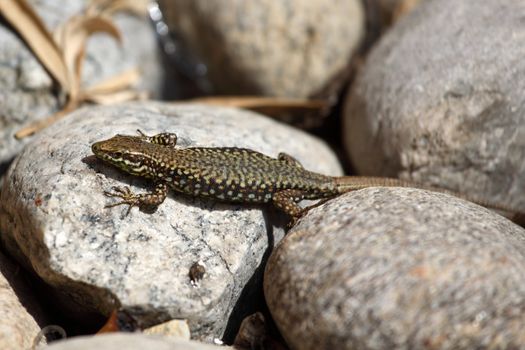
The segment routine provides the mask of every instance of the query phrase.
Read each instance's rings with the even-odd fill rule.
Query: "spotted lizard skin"
[[[446,190],[422,185],[414,182],[388,178],[362,177],[355,176],[331,177],[306,170],[296,159],[282,152],[276,159],[250,149],[231,147],[213,148],[201,147],[175,148],[177,137],[174,133],[163,133],[148,137],[139,131],[139,136],[118,135],[92,145],[92,151],[100,159],[130,174],[153,180],[157,184],[154,192],[143,194],[133,194],[128,187],[114,187],[114,192],[105,192],[106,196],[122,198],[122,201],[108,206],[128,204],[130,209],[134,206],[150,205],[156,206],[164,201],[169,187],[178,192],[191,196],[208,197],[222,202],[251,203],[271,203],[293,217],[300,217],[308,208],[304,209],[296,204],[303,199],[317,199],[330,198],[345,192],[371,187],[411,187],[451,194],[512,215],[516,212],[506,206],[475,199]]]

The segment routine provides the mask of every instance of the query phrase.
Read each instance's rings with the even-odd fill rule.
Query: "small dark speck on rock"
[[[206,272],[205,266],[203,262],[199,261],[194,263],[193,263],[189,271],[189,275],[191,283],[195,285],[197,283],[203,278]]]

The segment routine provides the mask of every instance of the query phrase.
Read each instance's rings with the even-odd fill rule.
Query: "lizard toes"
[[[112,189],[114,191],[117,193],[119,193],[125,195],[129,195],[131,192],[130,188],[127,186],[120,187],[118,186],[113,186]]]

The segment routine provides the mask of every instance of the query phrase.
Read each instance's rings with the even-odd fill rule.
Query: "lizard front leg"
[[[129,205],[125,216],[127,216],[133,206],[144,207],[156,207],[164,201],[167,195],[168,188],[165,182],[158,182],[153,192],[141,194],[136,194],[131,191],[129,187],[126,186],[122,187],[114,187],[111,189],[115,192],[104,191],[104,195],[111,197],[116,197],[122,199],[122,201],[106,205],[105,208],[109,208],[121,205]]]
[[[176,146],[177,140],[177,135],[173,133],[160,133],[152,136],[148,136],[144,134],[141,130],[137,129],[137,131],[140,135],[140,138],[145,141],[155,144],[172,147],[172,148]]]

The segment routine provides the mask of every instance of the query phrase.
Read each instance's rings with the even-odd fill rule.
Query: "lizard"
[[[410,181],[393,178],[360,176],[329,176],[306,170],[297,159],[285,153],[280,153],[274,158],[250,149],[234,147],[198,147],[176,148],[177,134],[165,132],[149,136],[138,130],[139,135],[131,136],[118,134],[109,139],[93,143],[91,149],[97,158],[129,174],[152,180],[156,185],[152,192],[135,194],[126,186],[122,187],[114,186],[111,191],[103,191],[106,196],[122,199],[105,207],[128,205],[127,215],[133,206],[146,207],[156,207],[165,200],[169,188],[189,196],[206,197],[223,202],[238,203],[270,203],[290,216],[294,222],[318,203],[308,207],[300,207],[299,202],[304,199],[325,201],[344,193],[370,187],[409,187],[449,194],[478,204],[497,211],[510,218],[525,216],[518,211],[501,204],[473,198],[459,193]]]

